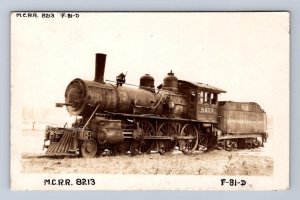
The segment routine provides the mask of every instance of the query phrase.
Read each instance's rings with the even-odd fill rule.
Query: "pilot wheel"
[[[97,144],[95,140],[94,139],[91,139],[87,140],[83,141],[83,142],[80,149],[80,155],[85,158],[91,158],[95,157],[95,156],[97,152]]]

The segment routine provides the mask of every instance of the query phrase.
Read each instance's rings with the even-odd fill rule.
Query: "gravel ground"
[[[112,174],[156,174],[189,175],[239,175],[262,176],[272,176],[273,172],[273,160],[269,153],[268,143],[262,148],[247,150],[238,150],[229,152],[224,150],[214,150],[207,152],[198,151],[191,155],[185,155],[177,151],[170,155],[160,155],[156,153],[145,155],[131,156],[127,155],[121,156],[104,156],[96,158],[87,159],[81,158],[47,158],[43,157],[44,151],[42,151],[43,139],[43,131],[27,131],[23,131],[24,141],[24,152],[22,156],[22,171],[25,173],[89,173]]]

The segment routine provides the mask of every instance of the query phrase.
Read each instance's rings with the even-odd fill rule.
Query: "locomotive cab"
[[[192,119],[198,120],[203,122],[212,123],[217,123],[218,107],[218,94],[223,93],[227,92],[223,90],[209,85],[207,84],[197,83],[180,80],[178,80],[179,90],[180,92],[185,93],[186,93],[188,101],[188,109],[189,117]]]

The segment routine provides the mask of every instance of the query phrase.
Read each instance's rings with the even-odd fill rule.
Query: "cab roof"
[[[183,80],[178,80],[178,84],[181,85],[179,84],[189,85],[191,87],[202,89],[212,92],[219,93],[226,93],[226,91],[220,88],[215,87],[207,84],[196,82],[191,82]]]
[[[226,91],[220,88],[214,87],[210,85],[202,83],[197,82],[193,82],[182,80],[178,80],[179,90],[181,89],[179,88],[184,88],[184,86],[189,88],[193,88],[202,89],[210,92],[217,93],[226,93]],[[156,88],[160,89],[162,88],[162,84],[161,84]]]

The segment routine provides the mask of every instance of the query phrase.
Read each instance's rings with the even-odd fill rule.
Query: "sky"
[[[277,113],[279,108],[283,110],[288,109],[289,99],[289,17],[287,13],[231,13],[78,13],[80,17],[62,18],[60,13],[55,13],[53,18],[43,18],[40,12],[37,18],[16,17],[16,13],[12,13],[11,39],[12,93],[23,107],[53,107],[56,102],[64,102],[64,96],[65,88],[72,79],[79,78],[93,80],[95,65],[95,53],[103,53],[107,54],[106,66],[104,79],[115,80],[116,75],[122,72],[127,72],[126,82],[138,85],[140,76],[148,73],[154,77],[156,86],[160,84],[168,72],[172,70],[179,79],[205,83],[224,89],[227,93],[221,95],[220,100],[245,101],[257,102],[269,113],[273,115]],[[275,101],[279,103],[274,106]]]

